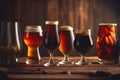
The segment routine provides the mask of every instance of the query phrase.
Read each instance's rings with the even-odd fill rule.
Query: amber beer
[[[117,48],[119,48],[117,36],[116,31],[117,24],[113,23],[100,23],[99,25],[98,38],[97,36],[96,46],[99,59],[99,62],[100,64],[105,63],[105,64],[118,63],[119,53],[119,49]]]
[[[64,59],[60,62],[59,61],[58,65],[63,64],[71,64],[73,63],[69,61],[69,55],[73,48],[74,37],[73,28],[70,26],[61,26],[59,30],[60,32],[60,43],[59,48],[60,52],[64,55]]]
[[[24,41],[28,48],[27,59],[26,63],[29,64],[36,63],[40,63],[41,57],[40,59],[39,47],[42,43],[43,42],[43,38],[41,26],[37,26],[33,25],[31,26],[27,26],[24,34]]]
[[[71,26],[61,26],[60,29],[60,44],[59,49],[63,54],[68,55],[71,51],[73,47],[74,38],[73,29]]]

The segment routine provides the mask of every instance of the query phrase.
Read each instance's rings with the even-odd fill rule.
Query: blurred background
[[[117,28],[118,34],[118,38],[120,38],[120,0],[0,0],[0,21],[16,21],[20,22],[20,27],[22,39],[23,45],[23,51],[21,55],[22,56],[26,56],[27,52],[27,48],[23,41],[23,36],[26,25],[41,25],[44,31],[44,29],[46,20],[52,20],[50,21],[57,20],[59,21],[59,26],[64,25],[69,25],[73,27],[74,29],[77,28],[83,29],[86,28],[91,28],[92,32],[92,36],[94,43],[94,45],[87,55],[90,56],[97,55],[96,49],[95,46],[97,36],[98,28],[99,27],[98,24],[104,22],[111,23],[116,23],[118,24]],[[41,56],[49,56],[48,52],[46,50],[43,45],[40,48],[40,52]],[[71,56],[79,56],[75,50],[73,48],[73,50],[70,55]],[[58,51],[60,50],[56,50],[54,53],[54,56],[63,55]]]

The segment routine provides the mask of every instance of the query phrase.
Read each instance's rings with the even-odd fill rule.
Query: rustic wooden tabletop
[[[111,80],[109,79],[108,78],[114,75],[116,75],[120,74],[120,63],[112,65],[100,64],[98,64],[98,58],[96,57],[87,57],[87,60],[93,63],[89,65],[81,65],[79,66],[74,64],[70,64],[58,66],[46,67],[43,66],[43,64],[49,60],[49,57],[42,57],[42,59],[41,64],[25,64],[25,62],[26,58],[22,57],[18,59],[18,63],[14,64],[6,65],[3,66],[2,64],[0,67],[0,72],[4,74],[8,79],[17,80],[41,80],[39,79],[44,80],[86,80],[90,79],[91,80],[91,79],[96,80]],[[70,60],[74,62],[80,61],[79,60],[80,58],[78,57],[70,57]],[[56,63],[62,60],[64,58],[62,57],[54,57],[54,59]],[[120,78],[117,76],[115,80],[120,80]]]

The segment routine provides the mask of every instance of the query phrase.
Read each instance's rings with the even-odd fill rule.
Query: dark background
[[[120,16],[120,0],[0,0],[0,21],[16,21],[20,22],[21,35],[22,37],[25,29],[26,24],[27,25],[31,25],[33,24],[37,25],[41,25],[44,31],[44,24],[46,20],[58,20],[59,22],[59,26],[62,25],[69,25],[73,27],[74,29],[77,28],[82,28],[80,29],[87,28],[91,28],[92,30],[92,36],[94,43],[94,47],[90,50],[88,55],[97,55],[95,45],[98,29],[98,24],[102,22],[111,22],[116,23],[118,24],[117,28],[118,34],[118,38],[120,38]],[[40,52],[41,56],[48,56],[48,52],[46,50],[43,45],[40,48]],[[27,52],[27,48],[23,42],[23,51],[21,56],[25,56]],[[76,52],[73,50],[70,55],[73,56],[78,56],[77,52]],[[62,55],[57,49],[54,54],[55,55]],[[22,40],[23,41],[23,37]]]

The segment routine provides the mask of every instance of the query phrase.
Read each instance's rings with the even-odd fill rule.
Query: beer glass
[[[64,56],[64,58],[60,63],[59,61],[58,65],[63,64],[72,64],[74,63],[69,60],[69,55],[73,48],[74,37],[73,28],[70,26],[61,26],[59,30],[60,32],[60,43],[59,47],[60,53],[61,51]]]
[[[40,58],[39,47],[41,45],[43,41],[43,37],[42,30],[41,26],[37,25],[30,25],[26,26],[26,28],[24,34],[24,41],[28,48],[27,55],[26,65],[27,64],[40,64],[41,56]]]
[[[12,64],[17,62],[17,59],[20,55],[22,51],[22,45],[20,31],[20,26],[19,22],[0,22],[0,64]]]
[[[44,45],[49,52],[50,57],[49,62],[44,64],[44,66],[52,66],[56,65],[53,59],[53,51],[58,47],[60,42],[59,39],[58,26],[58,21],[47,21],[45,22],[46,28],[45,26],[46,30],[45,28],[44,42]]]
[[[86,53],[92,48],[93,44],[93,42],[91,36],[91,29],[84,30],[76,29],[75,32],[75,38],[74,43],[74,47],[76,50],[77,51],[81,54],[81,58],[80,61],[79,61],[74,64],[79,65],[85,65],[83,64],[87,65],[85,64],[91,64],[91,62],[88,62],[85,58]]]
[[[98,35],[96,43],[96,46],[99,59],[99,63],[101,64],[105,63],[103,64],[113,64],[118,63],[119,59],[119,48],[118,50],[119,47],[117,35],[117,29],[116,31],[117,27],[117,24],[115,23],[100,23],[99,26]]]

